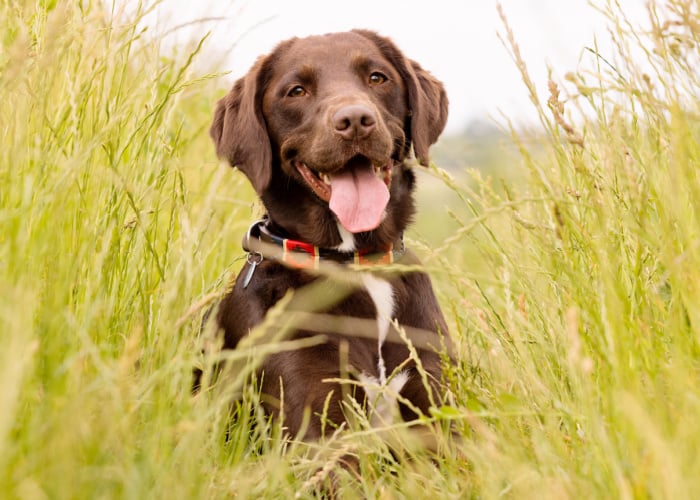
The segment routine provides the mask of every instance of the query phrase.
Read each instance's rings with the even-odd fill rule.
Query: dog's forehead
[[[388,63],[382,52],[373,41],[357,33],[349,32],[340,32],[295,39],[276,54],[280,68],[291,69],[306,66],[320,69],[340,66],[349,67],[352,62],[362,58],[375,61],[382,60]]]

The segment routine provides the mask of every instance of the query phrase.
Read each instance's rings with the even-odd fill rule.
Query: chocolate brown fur
[[[326,202],[313,192],[294,166],[294,162],[304,162],[320,175],[341,168],[358,155],[374,164],[390,159],[392,174],[390,197],[383,220],[375,229],[353,235],[357,248],[373,251],[399,242],[414,213],[413,191],[416,178],[406,160],[412,147],[421,164],[428,164],[428,147],[438,139],[447,119],[447,100],[443,85],[413,61],[405,58],[391,41],[370,31],[359,30],[284,41],[272,53],[259,59],[247,75],[236,82],[229,94],[218,102],[211,132],[218,154],[245,173],[265,205],[271,230],[284,236],[329,249],[342,243],[337,221]],[[281,388],[283,384],[284,424],[291,435],[299,433],[305,408],[310,408],[312,416],[305,438],[320,437],[322,425],[319,418],[329,393],[333,391],[327,417],[336,424],[344,422],[340,386],[322,380],[341,377],[340,345],[348,344],[348,363],[355,371],[377,376],[377,339],[350,336],[330,331],[325,344],[269,356],[263,364],[262,389],[266,409],[272,414],[279,414]],[[249,267],[244,267],[231,292],[221,301],[216,318],[224,333],[224,347],[232,350],[290,289],[298,289],[321,278],[303,270],[292,269],[267,258],[256,269],[248,287],[241,282]],[[442,344],[438,335],[448,332],[427,274],[415,271],[390,277],[394,301],[393,317],[403,326],[433,332],[435,346]],[[369,293],[359,286],[320,312],[346,317],[373,319],[378,314]],[[364,135],[343,136],[333,124],[339,112],[349,105],[363,106],[373,118]],[[410,378],[401,392],[423,413],[427,412],[431,401],[412,360],[406,363]],[[398,342],[386,342],[381,350],[389,374],[410,357],[406,346]],[[432,389],[438,389],[441,373],[439,354],[423,346],[419,351],[420,361],[431,378]],[[387,80],[379,84],[369,84],[372,72],[380,72]],[[292,337],[301,338],[318,333],[299,329]],[[407,407],[400,408],[404,419],[417,416]],[[365,394],[357,388],[353,396],[363,403]],[[294,85],[302,86],[305,94],[295,91]]]

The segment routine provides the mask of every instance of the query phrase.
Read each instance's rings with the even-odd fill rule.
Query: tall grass
[[[480,253],[478,272],[452,253],[440,260],[453,285],[447,300],[455,309],[455,328],[462,342],[464,363],[455,393],[467,412],[464,424],[470,430],[463,450],[484,496],[641,497],[693,498],[699,495],[698,426],[694,423],[700,407],[698,295],[700,124],[699,6],[697,2],[669,1],[661,5],[650,3],[648,28],[633,27],[613,1],[600,9],[607,16],[616,52],[603,55],[593,46],[590,66],[566,75],[568,93],[552,80],[544,96],[533,86],[513,35],[506,25],[504,40],[531,94],[547,136],[548,159],[538,160],[521,144],[522,166],[530,175],[526,184],[507,185],[502,196],[481,179],[464,199],[474,215],[444,249],[469,245]]]
[[[1,136],[0,161],[0,326],[2,388],[0,408],[0,495],[6,498],[122,496],[132,498],[172,493],[175,497],[206,496],[212,476],[191,450],[198,449],[211,465],[219,458],[210,448],[219,438],[204,432],[207,411],[194,412],[188,388],[196,351],[193,328],[175,326],[192,302],[226,278],[236,252],[221,251],[235,246],[249,214],[246,204],[236,200],[239,180],[217,169],[208,142],[207,131],[214,88],[188,69],[199,48],[181,58],[161,57],[156,41],[118,13],[106,11],[98,4],[63,2],[55,5],[3,2],[0,13],[5,28],[0,65]]]
[[[410,241],[428,264],[456,342],[459,361],[448,374],[454,409],[436,409],[432,420],[451,425],[455,433],[436,431],[438,457],[412,447],[398,426],[377,434],[362,423],[321,443],[305,445],[281,438],[278,428],[254,410],[258,398],[253,389],[223,384],[193,399],[189,391],[192,366],[202,364],[198,334],[202,303],[221,290],[240,263],[239,239],[252,217],[253,194],[245,181],[216,162],[207,134],[213,101],[220,95],[212,75],[202,76],[192,68],[201,48],[164,58],[155,40],[132,19],[89,3],[2,3],[0,14],[4,24],[0,57],[0,494],[4,498],[196,498],[312,496],[344,452],[359,455],[362,480],[340,473],[340,492],[350,497],[697,497],[700,493],[700,448],[699,298],[700,134],[699,5],[691,0],[651,3],[646,29],[630,25],[613,1],[601,7],[617,50],[605,54],[592,47],[589,65],[542,90],[532,85],[514,37],[506,27],[504,39],[541,115],[547,155],[533,155],[514,132],[522,153],[517,180],[496,186],[476,173],[465,185],[434,169],[458,201],[450,212],[458,229],[443,242]],[[243,402],[236,421],[229,419],[230,392],[242,390]],[[400,441],[391,452],[386,439]]]

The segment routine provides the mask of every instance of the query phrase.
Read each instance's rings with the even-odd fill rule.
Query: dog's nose
[[[345,106],[338,110],[332,117],[334,127],[337,133],[346,140],[363,139],[367,138],[375,128],[376,124],[376,116],[373,110],[366,106],[357,104]]]

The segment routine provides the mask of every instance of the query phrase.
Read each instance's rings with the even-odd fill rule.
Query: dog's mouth
[[[365,156],[357,155],[349,160],[342,168],[328,173],[319,172],[311,168],[302,162],[293,161],[294,166],[309,187],[319,198],[328,203],[331,210],[336,216],[343,227],[352,233],[358,233],[375,229],[381,222],[390,197],[389,192],[393,162],[390,158],[384,165],[376,165]]]

